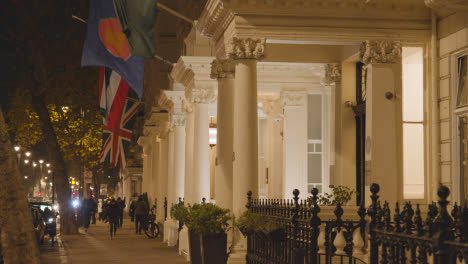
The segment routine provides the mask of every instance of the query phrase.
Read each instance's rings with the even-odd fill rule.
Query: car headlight
[[[48,221],[48,223],[53,223],[54,219],[53,218],[49,218]]]

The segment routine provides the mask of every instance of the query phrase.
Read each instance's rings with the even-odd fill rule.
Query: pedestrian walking
[[[130,205],[129,211],[129,215],[131,218],[131,222],[134,222],[135,211],[136,201],[133,199],[132,198]]]
[[[147,203],[144,201],[143,196],[140,195],[137,202],[135,206],[135,222],[136,234],[141,234],[141,230],[143,226],[145,219],[149,209]]]
[[[117,202],[119,206],[120,211],[119,218],[119,227],[122,227],[123,221],[123,212],[125,207],[126,207],[125,203],[125,199],[123,200],[119,197],[118,196]]]
[[[95,211],[95,204],[94,200],[90,197],[91,198],[86,199],[83,201],[83,205],[85,221],[84,225],[85,229],[86,233],[87,232],[89,227],[92,215]]]
[[[111,239],[115,238],[117,228],[119,224],[120,208],[119,204],[118,203],[115,199],[108,199],[110,200],[109,205],[108,205],[106,210],[107,220],[109,221],[110,233]]]

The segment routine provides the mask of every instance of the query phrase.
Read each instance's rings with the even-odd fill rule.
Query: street
[[[91,225],[86,234],[83,228],[80,228],[80,234],[74,235],[60,236],[59,241],[54,247],[51,246],[50,241],[46,240],[44,244],[40,246],[41,260],[43,264],[54,264],[93,263],[98,262],[102,264],[110,263],[114,264],[121,263],[136,263],[140,264],[151,263],[188,263],[179,255],[174,247],[168,247],[162,242],[162,238],[152,239],[148,239],[145,234],[139,235],[135,234],[134,224],[128,219],[124,219],[124,223],[122,228],[117,230],[117,236],[111,241],[109,234],[109,225],[102,222],[97,221],[96,225]]]

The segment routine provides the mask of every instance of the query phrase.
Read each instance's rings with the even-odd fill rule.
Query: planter
[[[269,240],[276,241],[281,241],[285,239],[285,235],[286,235],[284,228],[281,228],[274,230],[270,232],[267,232],[266,235]]]
[[[189,239],[191,259],[191,264],[223,264],[227,263],[227,256],[226,252],[227,248],[227,233],[215,234],[200,234],[189,231]]]
[[[190,257],[191,261],[193,264],[202,263],[201,252],[201,248],[200,243],[199,234],[196,233],[190,230],[189,231],[189,241]]]

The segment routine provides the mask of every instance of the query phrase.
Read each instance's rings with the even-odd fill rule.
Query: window
[[[309,194],[313,188],[317,188],[321,194],[323,190],[324,177],[323,160],[324,157],[323,152],[323,135],[322,118],[323,114],[322,107],[323,109],[322,95],[318,94],[310,94],[308,97],[308,102],[307,106],[308,110],[308,176],[308,190]]]
[[[402,103],[403,143],[403,199],[424,199],[425,189],[424,137],[424,88],[423,47],[403,47],[402,52],[402,70],[403,74],[402,78],[403,82]]]
[[[468,203],[468,129],[468,84],[467,79],[468,73],[468,69],[467,65],[468,61],[468,55],[463,55],[456,58],[456,91],[457,95],[456,102],[456,107],[455,111],[456,115],[458,135],[457,136],[457,147],[459,155],[459,164],[458,162],[459,170],[459,185],[460,202]]]

